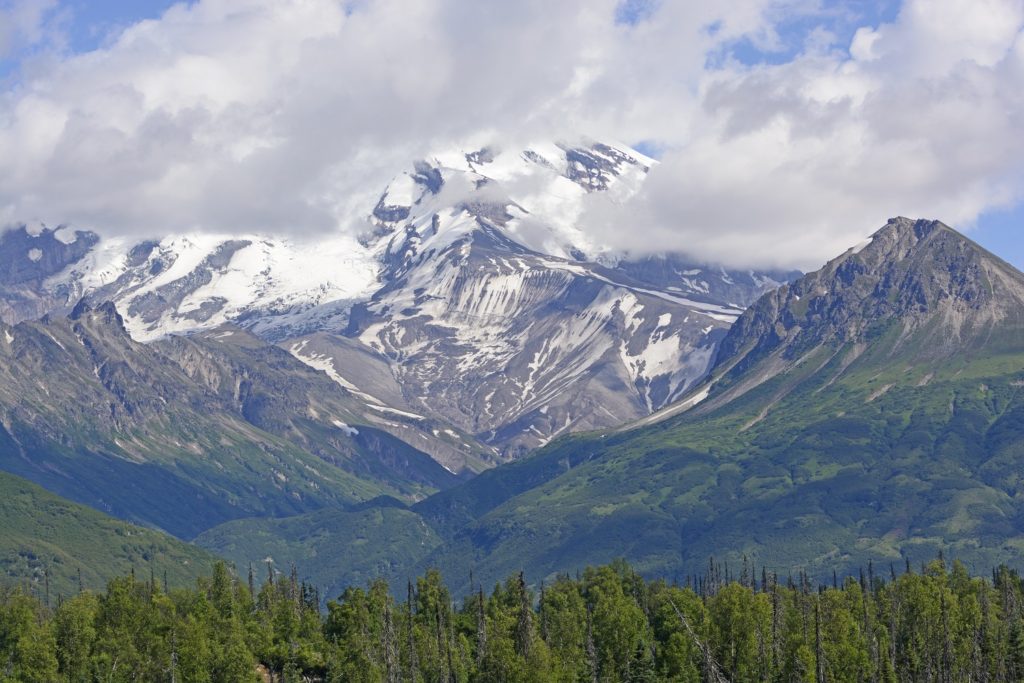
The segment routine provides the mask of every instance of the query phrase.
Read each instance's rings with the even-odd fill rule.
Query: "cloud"
[[[702,75],[698,103],[676,145],[653,172],[642,193],[625,204],[593,203],[585,220],[618,247],[629,247],[637,234],[647,235],[646,248],[685,250],[730,265],[766,265],[814,267],[853,244],[893,215],[935,217],[967,229],[984,210],[1018,203],[1024,184],[1024,137],[1019,133],[1024,114],[1024,3],[1007,1],[913,0],[904,4],[895,23],[858,30],[847,49],[809,50],[784,65],[742,67],[734,64]]]
[[[24,50],[36,46],[47,38],[53,38],[55,34],[49,20],[57,4],[57,0],[14,0],[0,3],[0,60],[8,59],[17,51]]]
[[[395,171],[433,150],[451,146],[585,135],[639,141],[667,151],[642,194],[622,205],[595,201],[586,215],[587,227],[615,247],[680,250],[735,264],[814,265],[894,213],[922,214],[968,224],[983,209],[1015,201],[1019,182],[1022,53],[1020,2],[907,2],[894,23],[864,27],[842,46],[827,25],[834,11],[811,0],[729,0],[724,2],[576,0],[483,3],[466,0],[201,0],[174,6],[158,19],[137,23],[95,51],[34,64],[0,100],[0,222],[40,218],[109,232],[153,235],[184,230],[289,232],[315,235],[327,230],[361,230],[361,220]],[[798,15],[812,26],[786,64],[746,65],[729,56],[739,43],[777,52],[793,45],[780,22]]]

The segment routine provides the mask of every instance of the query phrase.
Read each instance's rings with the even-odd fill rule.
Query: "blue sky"
[[[174,3],[167,0],[62,0],[61,7],[70,12],[68,25],[72,50],[85,51],[101,46],[106,37],[124,27],[141,20],[157,18]]]
[[[54,42],[58,40],[63,44],[63,48],[71,53],[83,53],[102,47],[125,28],[139,21],[158,18],[164,11],[175,3],[170,0],[59,0],[44,11],[45,24],[54,31],[59,32],[59,36],[45,36],[37,43],[30,45],[20,45],[12,54],[0,55],[0,75],[10,77],[15,75],[19,63],[33,56],[54,48]],[[18,2],[0,0],[0,11]],[[37,0],[40,4],[45,0]]]
[[[561,0],[555,5],[529,0],[491,6],[470,0],[393,1],[249,0],[242,18],[224,1],[155,31],[128,50],[109,49],[121,29],[143,19],[158,19],[173,2],[161,0],[0,0],[0,40],[10,8],[48,6],[40,37],[7,42],[0,70],[9,91],[0,122],[0,148],[25,165],[0,176],[0,213],[128,231],[145,219],[160,231],[190,215],[201,229],[232,230],[242,217],[267,216],[266,230],[289,229],[304,214],[312,224],[337,226],[338,216],[324,212],[361,187],[346,187],[335,166],[352,155],[389,165],[366,176],[390,175],[398,161],[485,131],[524,136],[575,133],[620,139],[664,160],[646,205],[631,204],[600,230],[618,240],[623,220],[631,221],[630,242],[698,252],[713,260],[811,267],[894,215],[937,218],[950,223],[1017,266],[1024,267],[1024,205],[1005,206],[1008,197],[1020,196],[1024,146],[1016,124],[1024,115],[1010,94],[1024,90],[1014,72],[991,65],[990,49],[1007,50],[1001,26],[1024,27],[1021,0],[990,0],[981,11],[960,0],[724,0],[706,5],[685,0],[622,0],[603,25],[593,17],[598,0]],[[169,174],[212,178],[183,195]],[[104,49],[92,66],[64,69],[71,56]],[[295,59],[266,64],[266,54],[291,54],[298,45],[318,45]],[[869,107],[846,108],[867,82]],[[438,54],[447,71],[440,76],[423,54]],[[239,150],[274,149],[273,162]],[[769,134],[779,122],[788,126],[788,141]],[[330,47],[316,40],[336,20]],[[383,146],[371,152],[348,141],[366,142]],[[357,22],[331,17],[340,8]],[[267,198],[261,209],[252,206],[253,196]],[[853,144],[860,134],[879,143]],[[981,66],[964,72],[956,60]],[[852,44],[867,29],[857,55]],[[323,187],[338,183],[325,200]]]
[[[973,239],[988,249],[1019,268],[1024,269],[1024,205],[1019,204],[1015,207],[1007,210],[989,212],[981,216],[975,229],[969,233]]]

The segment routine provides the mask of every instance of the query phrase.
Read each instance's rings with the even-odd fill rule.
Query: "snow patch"
[[[382,200],[383,205],[391,207],[397,206],[404,207],[411,207],[419,198],[419,194],[423,192],[414,179],[407,173],[404,173],[394,179],[388,187]]]
[[[680,406],[687,409],[695,406],[707,399],[710,393],[711,386],[709,385],[703,389],[703,390],[681,403]]]
[[[46,332],[46,335],[63,351],[67,352],[66,348],[51,332]]]
[[[74,244],[78,239],[77,231],[68,226],[62,226],[53,232],[54,238],[66,245]]]
[[[336,419],[331,421],[334,425],[343,431],[349,436],[355,436],[359,434],[358,429],[349,426],[349,425],[342,421]]]
[[[414,413],[371,403],[367,403],[367,407],[379,412],[391,414],[418,420],[425,420],[426,418],[421,415]]]

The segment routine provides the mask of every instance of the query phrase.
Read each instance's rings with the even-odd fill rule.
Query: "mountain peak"
[[[92,322],[97,322],[105,326],[113,325],[119,332],[128,335],[123,319],[113,302],[105,301],[92,306],[86,298],[81,298],[69,314],[68,318],[73,321],[79,321],[84,320]]]
[[[713,373],[723,379],[720,386],[736,383],[742,375],[749,380],[755,367],[758,384],[792,367],[823,347],[835,349],[850,344],[863,348],[872,345],[882,356],[893,358],[913,352],[914,360],[946,358],[967,351],[976,352],[1014,344],[1004,332],[1024,330],[1024,275],[941,221],[892,218],[870,240],[852,248],[817,271],[768,294],[743,314],[723,342]]]
[[[929,219],[915,219],[903,216],[898,216],[889,219],[886,224],[875,233],[875,236],[894,233],[901,236],[910,237],[920,240],[937,231],[944,231],[957,232],[939,220]]]
[[[880,264],[902,260],[925,248],[935,240],[946,238],[970,244],[969,240],[955,230],[938,220],[897,217],[890,218],[884,226],[874,233],[870,239],[856,246],[841,256],[836,260],[843,260],[852,255],[859,255],[866,252],[864,259],[872,255],[876,257],[875,261]]]

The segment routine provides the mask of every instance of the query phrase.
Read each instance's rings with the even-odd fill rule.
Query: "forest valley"
[[[296,578],[271,571],[261,587],[233,575],[223,562],[193,588],[169,590],[153,576],[141,581],[134,575],[113,579],[102,594],[86,590],[70,598],[39,596],[20,586],[0,593],[0,680],[35,682],[70,681],[327,681],[405,683],[552,681],[579,682],[728,681],[887,682],[1024,681],[1024,583],[1016,571],[1000,566],[987,578],[973,578],[959,562],[948,567],[942,557],[918,569],[888,566],[882,576],[875,571],[817,586],[805,575],[784,578],[746,564],[736,577],[711,560],[706,576],[689,578],[684,586],[642,579],[622,560],[530,589],[520,573],[486,592],[480,586],[457,605],[439,573],[432,570],[407,586],[398,600],[384,581],[347,589],[322,612],[317,591]]]

